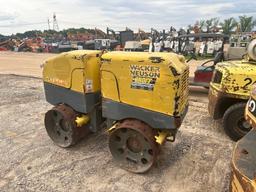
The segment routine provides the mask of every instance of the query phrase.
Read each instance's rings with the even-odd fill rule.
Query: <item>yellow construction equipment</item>
[[[245,118],[250,124],[254,128],[250,132],[245,135],[242,139],[237,142],[233,151],[232,160],[231,165],[232,163],[232,170],[230,188],[232,192],[256,192],[256,173],[255,175],[256,167],[256,86],[254,86],[251,93],[251,97],[248,102],[246,106],[245,114]]]
[[[109,131],[109,147],[116,163],[121,167],[127,170],[138,173],[147,171],[156,161],[159,148],[166,140],[170,140],[174,141],[176,133],[182,122],[188,108],[188,67],[183,56],[172,53],[116,52],[108,52],[82,50],[64,53],[49,59],[44,64],[43,77],[46,100],[55,106],[45,114],[45,126],[48,134],[53,141],[58,145],[62,147],[68,147],[74,144],[90,132],[96,132],[102,123],[106,122]]]
[[[256,38],[250,42],[247,51],[247,55],[245,55],[243,60],[231,61],[227,61],[218,63],[215,69],[212,80],[210,84],[209,97],[209,103],[208,107],[210,115],[215,119],[223,118],[224,128],[225,131],[230,138],[236,141],[242,137],[250,131],[251,127],[244,117],[244,111],[246,103],[249,98],[251,88],[254,82],[256,82]]]

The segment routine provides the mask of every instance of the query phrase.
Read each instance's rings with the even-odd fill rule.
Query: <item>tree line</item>
[[[223,33],[229,35],[237,31],[238,32],[251,32],[254,28],[256,25],[256,20],[252,17],[254,16],[250,16],[242,15],[244,16],[239,16],[237,20],[233,17],[232,17],[225,19],[222,21],[221,22],[219,18],[209,18],[211,19],[197,21],[193,26],[191,25],[190,25],[187,27],[191,30],[202,32],[217,32],[215,31],[221,29]]]

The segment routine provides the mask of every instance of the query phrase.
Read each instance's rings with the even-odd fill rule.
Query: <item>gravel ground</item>
[[[67,149],[63,149],[54,145],[47,135],[45,130],[43,121],[45,112],[52,107],[45,102],[42,84],[42,80],[38,79],[9,75],[0,75],[0,150],[1,154],[0,159],[0,192],[19,191],[99,191],[125,191],[129,192],[146,191],[152,192],[159,191],[182,192],[228,191],[230,168],[230,161],[233,144],[224,133],[220,122],[213,121],[209,116],[207,110],[207,103],[191,99],[189,111],[178,133],[175,143],[166,143],[163,147],[157,163],[150,171],[144,174],[133,174],[123,170],[115,166],[108,148],[107,140],[108,138],[106,131],[103,130],[96,134],[91,134],[74,147]]]

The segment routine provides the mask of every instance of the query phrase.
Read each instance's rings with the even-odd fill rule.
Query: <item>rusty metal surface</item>
[[[45,127],[47,132],[49,136],[54,142],[56,144],[61,147],[68,147],[75,144],[82,138],[89,133],[89,129],[85,125],[81,127],[78,127],[75,122],[75,120],[78,115],[72,108],[67,106],[63,104],[61,104],[48,111],[45,115]]]
[[[155,162],[159,152],[158,145],[155,141],[155,136],[157,133],[150,127],[146,124],[138,120],[132,119],[128,119],[121,122],[116,125],[115,129],[110,132],[109,147],[114,159],[118,165],[122,168],[131,172],[138,173],[142,173],[148,171],[152,166]]]

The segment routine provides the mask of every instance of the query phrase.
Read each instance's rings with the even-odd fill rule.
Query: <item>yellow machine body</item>
[[[220,83],[214,81],[218,81],[219,80],[213,78],[213,81],[211,82],[211,86],[215,89],[230,95],[230,97],[242,98],[248,98],[250,94],[251,87],[256,80],[256,63],[250,61],[243,60],[239,61],[228,61],[221,63],[216,66],[215,75],[218,73],[222,74],[222,78]],[[217,78],[216,75],[215,78]]]
[[[230,188],[232,192],[256,192],[256,177],[255,173],[256,169],[256,88],[254,85],[251,94],[251,96],[247,104],[245,111],[245,117],[248,122],[252,125],[253,129],[239,141],[237,142],[233,151],[232,158],[232,168],[231,183]]]
[[[73,51],[65,53],[60,54],[57,56],[49,59],[44,63],[43,78],[44,82],[67,88],[74,91],[82,93],[87,93],[100,91],[100,61],[101,51],[79,50],[81,51]]]
[[[101,78],[103,104],[103,116],[111,119],[138,118],[146,122],[154,128],[177,128],[179,123],[176,124],[175,117],[179,118],[184,116],[187,108],[188,100],[188,67],[183,56],[171,53],[154,53],[132,52],[110,52],[102,55]],[[153,123],[152,121],[159,122],[163,123]],[[142,113],[137,113],[134,111],[139,111]]]
[[[101,122],[101,96],[100,73],[101,59],[102,51],[92,50],[94,51],[84,50],[77,51],[72,51],[60,54],[47,60],[44,64],[43,73],[43,77],[45,93],[46,100],[50,103],[55,106],[62,104],[72,107],[77,113],[85,114],[87,116],[77,117],[76,122],[78,127],[83,125],[90,121],[91,126],[90,127],[91,131],[97,131],[98,127]]]
[[[239,61],[228,61],[217,64],[214,73],[212,80],[210,84],[209,97],[209,114],[215,119],[223,118],[222,117],[226,109],[231,105],[238,101],[244,100],[246,102],[249,97],[251,88],[253,84],[256,80],[256,64],[254,61],[243,60]]]
[[[153,128],[168,129],[172,129],[176,130],[180,125],[187,111],[188,105],[188,79],[189,71],[184,57],[173,53],[154,53],[132,52],[110,52],[102,54],[102,51],[94,51],[83,50],[79,51],[73,51],[61,54],[46,61],[44,65],[43,76],[46,99],[52,105],[65,104],[71,107],[76,111],[82,114],[88,115],[91,122],[94,118],[90,114],[96,106],[102,105],[102,116],[113,121],[131,118],[135,118],[145,122]],[[77,122],[83,122],[78,117]]]
[[[102,76],[101,80],[102,86],[102,94],[103,98],[111,99],[111,100],[139,107],[169,115],[180,115],[184,111],[188,98],[188,86],[187,82],[188,76],[188,67],[182,59],[182,57],[169,53],[144,53],[136,52],[138,53],[122,52],[112,52],[102,55],[103,63],[101,70]],[[176,70],[177,76],[172,74],[171,67]],[[175,97],[180,97],[178,106],[175,102]],[[153,59],[157,58],[160,62]],[[175,109],[175,104],[177,105]]]

